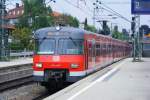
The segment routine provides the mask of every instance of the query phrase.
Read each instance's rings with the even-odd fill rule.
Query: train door
[[[96,48],[95,50],[96,46],[95,48],[96,44],[96,43],[94,39],[92,41],[92,61],[93,67],[96,63]]]
[[[104,38],[102,38],[101,41],[101,61],[103,65],[104,62]]]
[[[109,61],[108,54],[108,48],[109,50],[108,46],[109,42],[108,44],[108,39],[106,37],[106,61],[105,59],[106,63]]]
[[[115,62],[116,58],[116,42],[117,41],[113,40],[113,59]]]
[[[104,55],[103,50],[103,38],[101,36],[100,43],[100,61],[102,65],[103,63],[103,53]]]
[[[94,39],[92,40],[88,40],[88,64],[89,68],[93,67],[95,64],[96,60],[95,55],[96,57],[95,44],[95,40]]]
[[[88,55],[89,57],[88,50],[88,44],[87,40],[85,40],[84,45],[84,49],[85,61],[85,69],[88,69]]]

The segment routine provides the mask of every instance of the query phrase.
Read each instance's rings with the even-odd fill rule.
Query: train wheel
[[[59,79],[59,80],[54,79],[50,79],[48,82],[44,83],[43,87],[44,85],[45,87],[49,92],[53,92],[61,89],[64,87],[64,81]]]

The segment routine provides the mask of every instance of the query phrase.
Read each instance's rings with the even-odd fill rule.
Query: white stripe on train
[[[106,65],[112,63],[112,60],[111,62],[101,65],[96,66],[98,67],[93,67],[90,69],[83,71],[73,71],[69,73],[69,76],[86,76],[84,75],[89,74],[97,70],[101,67]],[[44,76],[44,71],[33,71],[33,75],[36,76]]]
[[[33,71],[33,75],[36,76],[44,76],[44,71]]]

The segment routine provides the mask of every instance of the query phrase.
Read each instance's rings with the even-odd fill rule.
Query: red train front
[[[34,80],[40,82],[44,85],[49,87],[51,83],[60,81],[63,82],[75,82],[82,78],[83,77],[99,69],[104,66],[126,57],[129,56],[130,52],[130,47],[127,43],[112,39],[112,38],[93,33],[89,32],[86,31],[81,29],[68,27],[49,27],[51,28],[46,28],[40,29],[35,32],[35,36],[36,50],[33,60],[34,60],[33,68],[34,70],[33,75],[34,73]]]
[[[34,72],[34,77],[35,81],[38,81],[46,84],[50,84],[50,82],[57,80],[61,80],[69,82],[74,82],[80,79],[84,76],[85,76],[84,69],[85,71],[85,65],[84,60],[85,62],[84,55],[84,36],[83,32],[76,29],[64,28],[60,29],[52,28],[44,28],[46,29],[42,29],[35,32],[36,52],[34,56],[34,62],[33,66]]]

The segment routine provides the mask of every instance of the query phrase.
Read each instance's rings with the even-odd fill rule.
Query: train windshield
[[[55,48],[56,44],[55,39],[51,39],[45,38],[47,39],[40,39],[38,45],[39,43],[39,45],[38,49],[37,54],[54,54],[55,52]]]
[[[60,39],[59,42],[59,49],[58,50],[59,54],[83,54],[83,40],[79,40],[70,38],[68,39]]]

